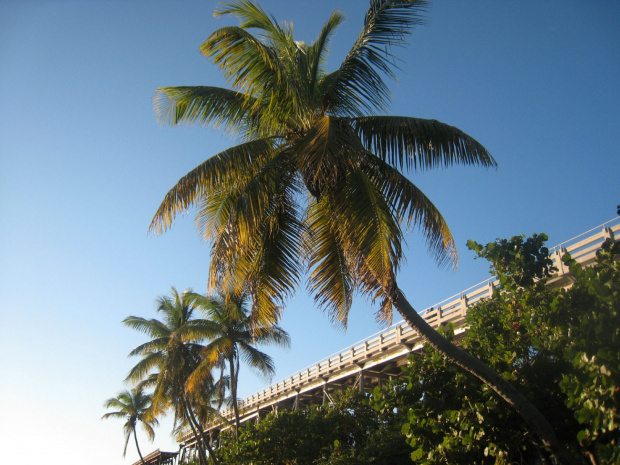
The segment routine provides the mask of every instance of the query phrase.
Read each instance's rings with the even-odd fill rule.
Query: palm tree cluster
[[[162,296],[157,299],[156,311],[162,315],[161,319],[129,316],[122,322],[127,326],[148,336],[149,340],[132,350],[129,355],[141,357],[125,380],[135,385],[134,389],[106,402],[108,408],[119,407],[118,412],[107,413],[103,418],[122,417],[127,419],[124,429],[126,434],[125,450],[131,433],[135,435],[136,423],[140,421],[152,439],[153,435],[152,426],[157,423],[156,418],[170,411],[174,414],[175,431],[179,433],[189,428],[197,439],[200,464],[206,465],[209,459],[218,464],[211,440],[203,433],[204,425],[217,418],[224,420],[219,411],[223,405],[232,405],[235,416],[235,432],[238,428],[240,419],[237,398],[237,389],[241,359],[264,377],[271,377],[276,371],[271,357],[257,348],[258,344],[275,344],[286,347],[290,343],[288,334],[276,325],[255,327],[251,332],[247,296],[204,296],[190,290],[180,293],[173,287],[169,296]],[[145,389],[153,389],[150,394],[145,394]]]
[[[558,461],[573,462],[561,449],[554,429],[532,403],[494,370],[445,339],[418,314],[399,287],[396,277],[403,257],[404,230],[418,227],[438,264],[457,264],[453,238],[441,213],[408,176],[420,170],[463,164],[494,168],[496,161],[480,143],[459,129],[432,119],[383,115],[391,97],[386,79],[395,78],[396,57],[392,50],[403,45],[413,26],[423,23],[425,0],[371,0],[360,35],[339,67],[328,73],[326,63],[330,41],[344,17],[338,10],[331,15],[311,45],[294,39],[292,23],[280,23],[251,0],[230,0],[218,6],[214,15],[236,15],[240,26],[227,26],[214,31],[199,49],[219,67],[232,88],[205,86],[166,87],[158,89],[154,105],[161,121],[175,125],[195,123],[223,128],[240,143],[211,157],[182,177],[164,198],[149,228],[159,234],[171,227],[177,214],[197,206],[198,233],[212,245],[208,289],[221,291],[227,297],[217,302],[185,294],[162,300],[159,310],[166,316],[163,322],[130,316],[124,323],[154,338],[131,352],[143,358],[130,373],[129,380],[154,387],[151,412],[174,408],[175,416],[200,434],[200,416],[209,414],[196,393],[217,389],[209,374],[227,364],[234,406],[239,355],[261,370],[271,365],[254,365],[258,353],[214,336],[217,326],[208,320],[192,319],[193,309],[200,305],[214,319],[229,320],[217,311],[239,303],[233,296],[248,295],[252,310],[243,317],[243,332],[254,341],[275,328],[284,307],[305,276],[317,305],[325,309],[335,323],[345,327],[355,293],[379,302],[377,319],[390,322],[394,308],[422,336],[444,356],[483,381],[520,414],[529,429]],[[232,335],[242,330],[221,320],[218,332],[227,327]]]
[[[423,22],[425,0],[371,0],[360,34],[340,66],[329,73],[325,65],[331,38],[345,17],[337,11],[331,15],[312,44],[293,39],[293,24],[280,23],[251,0],[232,0],[219,5],[214,15],[235,15],[241,24],[214,31],[199,49],[219,67],[232,88],[189,86],[159,88],[154,103],[161,122],[177,125],[195,123],[223,128],[240,140],[238,144],[212,156],[185,175],[166,195],[151,223],[151,231],[160,233],[170,228],[177,214],[196,206],[198,233],[211,244],[209,288],[221,288],[233,294],[249,293],[253,303],[250,322],[253,326],[274,324],[303,277],[307,277],[308,287],[318,305],[326,309],[333,321],[345,327],[354,294],[359,293],[379,303],[377,318],[383,322],[391,320],[393,308],[440,353],[484,382],[519,413],[530,430],[556,456],[571,464],[572,460],[562,449],[553,427],[533,404],[498,373],[444,338],[419,315],[399,288],[396,277],[403,255],[404,227],[418,227],[439,264],[457,264],[453,238],[441,213],[407,176],[416,171],[459,164],[492,167],[497,163],[478,141],[456,128],[432,119],[383,115],[391,96],[385,78],[393,78],[396,61],[393,48],[403,46],[412,27]]]

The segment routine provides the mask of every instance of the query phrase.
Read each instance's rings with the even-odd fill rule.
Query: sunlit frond
[[[257,115],[252,113],[251,109],[256,105],[255,99],[243,93],[219,87],[199,86],[183,86],[179,87],[166,87],[158,88],[154,100],[154,108],[159,121],[167,124],[178,125],[183,123],[190,124],[198,123],[202,125],[212,125],[216,128],[221,127],[230,132],[239,132],[257,123]]]
[[[441,122],[434,120],[406,117],[380,116],[353,118],[350,122],[366,148],[396,168],[411,170],[423,170],[449,166],[457,164],[491,167],[496,166],[496,162],[486,149],[477,141],[459,129]]]
[[[246,364],[266,378],[271,378],[275,373],[275,365],[272,358],[270,356],[254,347],[242,341],[239,345],[240,351],[240,358]]]
[[[132,350],[129,354],[129,356],[136,356],[143,355],[150,352],[153,352],[165,349],[169,341],[169,335],[164,337],[159,337],[141,344]]]
[[[137,331],[142,332],[154,338],[167,337],[170,333],[168,328],[163,323],[156,319],[150,319],[148,320],[141,317],[133,316],[129,316],[123,320],[123,324]]]
[[[346,328],[348,315],[352,302],[354,290],[356,285],[353,267],[348,263],[346,255],[346,246],[342,242],[340,227],[340,223],[334,220],[332,211],[334,206],[330,204],[331,197],[325,196],[319,201],[311,205],[308,213],[307,224],[307,233],[304,237],[304,241],[310,273],[308,280],[308,288],[316,303],[322,308],[327,309],[332,321]]]
[[[263,139],[249,142],[232,147],[213,156],[195,168],[182,178],[178,182],[168,193],[162,202],[153,219],[149,231],[159,234],[170,227],[176,215],[185,211],[205,196],[219,189],[221,185],[241,176],[247,176],[247,171],[252,172],[256,169],[254,165],[263,165],[271,157],[273,146],[273,139]]]
[[[136,384],[148,378],[153,369],[160,368],[165,359],[164,353],[160,352],[149,352],[140,354],[143,358],[133,367],[132,367],[125,380],[134,384]]]
[[[406,35],[410,33],[411,27],[423,23],[422,15],[427,2],[419,0],[372,0],[364,21],[364,26],[358,38],[339,69],[325,77],[324,84],[327,90],[330,110],[336,114],[344,114],[352,116],[359,116],[365,113],[385,109],[390,97],[389,89],[383,79],[382,74],[394,79],[395,58],[390,48],[404,45]]]
[[[445,220],[437,208],[424,193],[396,169],[374,155],[369,154],[362,167],[373,180],[383,194],[386,200],[391,206],[393,213],[400,223],[404,223],[407,228],[420,229],[427,243],[429,251],[436,259],[439,265],[451,265],[456,267],[458,260],[456,249],[452,235]]]
[[[334,191],[334,211],[336,220],[342,224],[342,237],[352,258],[350,262],[358,271],[359,287],[362,292],[374,300],[381,296],[385,290],[394,287],[396,274],[399,268],[402,255],[402,230],[382,192],[367,173],[360,169],[350,172],[341,188]],[[380,321],[390,321],[391,315],[380,315]]]
[[[345,18],[343,14],[338,11],[334,11],[323,27],[317,38],[307,50],[308,72],[308,93],[313,96],[316,95],[318,84],[324,74],[323,67],[326,61],[326,56],[329,51],[329,45],[333,34],[338,26],[344,22]]]

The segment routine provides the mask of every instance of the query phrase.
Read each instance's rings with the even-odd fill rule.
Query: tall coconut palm
[[[130,356],[141,356],[141,360],[130,370],[127,380],[136,383],[145,383],[154,387],[151,410],[154,415],[173,409],[175,416],[175,424],[185,421],[190,425],[198,441],[203,443],[216,464],[217,460],[208,440],[204,436],[200,423],[195,414],[195,399],[187,387],[187,381],[191,374],[200,364],[202,347],[201,343],[206,337],[205,321],[195,317],[195,305],[190,297],[191,291],[180,293],[173,287],[170,296],[162,296],[157,299],[157,311],[163,315],[163,321],[133,316],[129,316],[123,321],[125,325],[148,335],[152,339],[130,351]],[[208,462],[203,449],[199,447],[200,459],[204,465]]]
[[[288,333],[276,325],[256,325],[250,328],[250,320],[248,307],[249,301],[247,296],[226,295],[204,296],[194,293],[193,298],[196,305],[205,315],[206,319],[209,323],[208,334],[209,341],[202,351],[202,365],[208,368],[224,362],[228,365],[231,395],[231,400],[235,417],[236,435],[240,424],[237,393],[240,359],[264,376],[271,377],[275,372],[274,364],[270,356],[254,347],[263,344],[274,344],[285,347],[290,346],[290,339]],[[200,370],[195,370],[193,378],[200,379]],[[194,379],[190,379],[190,388]]]
[[[158,420],[147,415],[151,404],[151,396],[143,392],[140,388],[119,392],[116,397],[110,398],[104,403],[104,407],[110,409],[116,409],[115,411],[104,414],[101,419],[114,418],[118,418],[126,420],[123,426],[125,437],[125,443],[123,453],[123,457],[125,457],[128,444],[131,435],[133,434],[137,450],[141,460],[144,465],[145,463],[140,450],[137,437],[136,428],[137,424],[140,423],[150,439],[153,440],[155,434],[153,427],[158,425]]]
[[[253,301],[252,324],[277,322],[283,304],[292,295],[305,271],[309,271],[308,286],[317,301],[338,324],[345,325],[355,291],[380,301],[378,319],[389,322],[393,308],[435,348],[489,385],[516,410],[545,445],[557,452],[560,447],[553,429],[536,408],[497,373],[444,339],[419,316],[397,284],[396,275],[403,256],[403,227],[418,227],[439,264],[456,264],[456,253],[451,233],[438,209],[405,175],[414,171],[460,164],[494,167],[496,162],[482,145],[459,129],[435,120],[378,115],[386,109],[390,95],[385,79],[394,77],[394,47],[403,46],[411,27],[421,23],[426,2],[418,0],[371,0],[361,33],[338,69],[327,73],[325,62],[331,37],[344,16],[334,11],[312,44],[294,40],[292,23],[279,23],[250,0],[234,0],[220,5],[215,15],[235,14],[240,20],[240,26],[217,29],[200,47],[201,52],[221,68],[232,89],[206,86],[167,87],[158,89],[154,105],[161,121],[173,124],[196,123],[221,127],[240,139],[240,143],[211,157],[184,176],[166,195],[151,224],[151,231],[161,233],[170,227],[176,214],[197,205],[198,232],[212,244],[209,285],[233,293],[249,292]]]

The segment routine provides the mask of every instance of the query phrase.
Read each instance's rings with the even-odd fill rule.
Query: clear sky
[[[123,460],[121,421],[101,421],[104,400],[124,388],[123,380],[134,361],[125,356],[145,338],[120,324],[127,315],[154,317],[154,299],[174,287],[205,292],[209,248],[195,234],[192,214],[179,218],[172,230],[157,238],[147,234],[148,224],[164,195],[182,175],[211,155],[235,142],[206,128],[174,128],[157,125],[151,104],[156,87],[176,85],[225,85],[217,69],[198,52],[199,45],[218,27],[236,23],[232,18],[213,19],[213,1],[100,1],[4,0],[0,3],[0,296],[0,443],[4,462],[14,464],[126,464],[138,459],[132,444]],[[487,278],[487,266],[464,247],[468,238],[487,243],[498,237],[546,232],[552,246],[615,217],[616,205],[620,203],[620,33],[620,1],[605,0],[593,2],[552,0],[511,2],[438,0],[429,7],[428,24],[413,31],[407,48],[397,51],[403,62],[393,89],[391,114],[431,118],[457,126],[483,143],[499,162],[498,170],[455,168],[414,174],[413,179],[441,209],[456,238],[461,260],[458,271],[438,270],[414,231],[408,235],[408,260],[398,279],[411,302],[421,310]],[[382,329],[374,320],[373,310],[365,301],[356,301],[347,333],[333,327],[302,290],[286,309],[282,325],[293,337],[290,351],[270,349],[278,369],[275,381]],[[367,2],[358,0],[300,2],[267,0],[261,3],[279,19],[293,21],[297,40],[312,41],[332,10],[339,7],[349,18],[336,35],[328,65],[333,70],[351,46],[360,29]],[[153,449],[176,450],[168,422],[158,430],[154,445],[140,437],[145,454]],[[242,367],[240,395],[246,397],[268,384]]]

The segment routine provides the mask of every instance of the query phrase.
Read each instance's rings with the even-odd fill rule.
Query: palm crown
[[[361,33],[338,70],[328,73],[324,67],[330,39],[343,17],[338,11],[332,14],[311,46],[294,40],[292,24],[280,24],[249,0],[240,0],[222,4],[215,15],[235,14],[240,20],[240,26],[217,29],[199,48],[220,67],[233,89],[213,87],[170,87],[158,89],[154,104],[161,120],[172,124],[193,123],[221,126],[240,138],[240,144],[218,153],[188,173],[167,194],[151,223],[151,230],[161,232],[170,227],[176,213],[198,205],[197,226],[202,236],[212,244],[209,286],[221,286],[234,294],[250,293],[253,303],[252,322],[272,323],[278,320],[280,307],[293,292],[307,269],[310,290],[318,304],[327,309],[333,320],[345,325],[353,294],[358,291],[374,299],[395,287],[395,276],[402,257],[403,225],[421,228],[431,251],[441,263],[457,263],[452,235],[438,209],[403,173],[458,163],[494,166],[495,162],[483,146],[458,129],[433,120],[375,115],[386,107],[390,96],[384,77],[393,77],[393,47],[402,45],[411,27],[420,23],[425,2],[412,0],[372,0]],[[391,319],[391,299],[383,299],[378,318]]]
[[[149,417],[148,412],[151,405],[151,396],[143,392],[141,388],[137,388],[132,390],[126,390],[118,393],[116,397],[110,398],[104,403],[104,407],[115,409],[114,411],[104,414],[102,419],[113,418],[118,418],[126,420],[123,428],[125,440],[123,456],[125,456],[129,440],[132,433],[134,434],[137,449],[142,460],[142,457],[138,445],[136,433],[136,425],[140,423],[150,439],[153,440],[155,433],[153,427],[158,425],[158,420]]]

